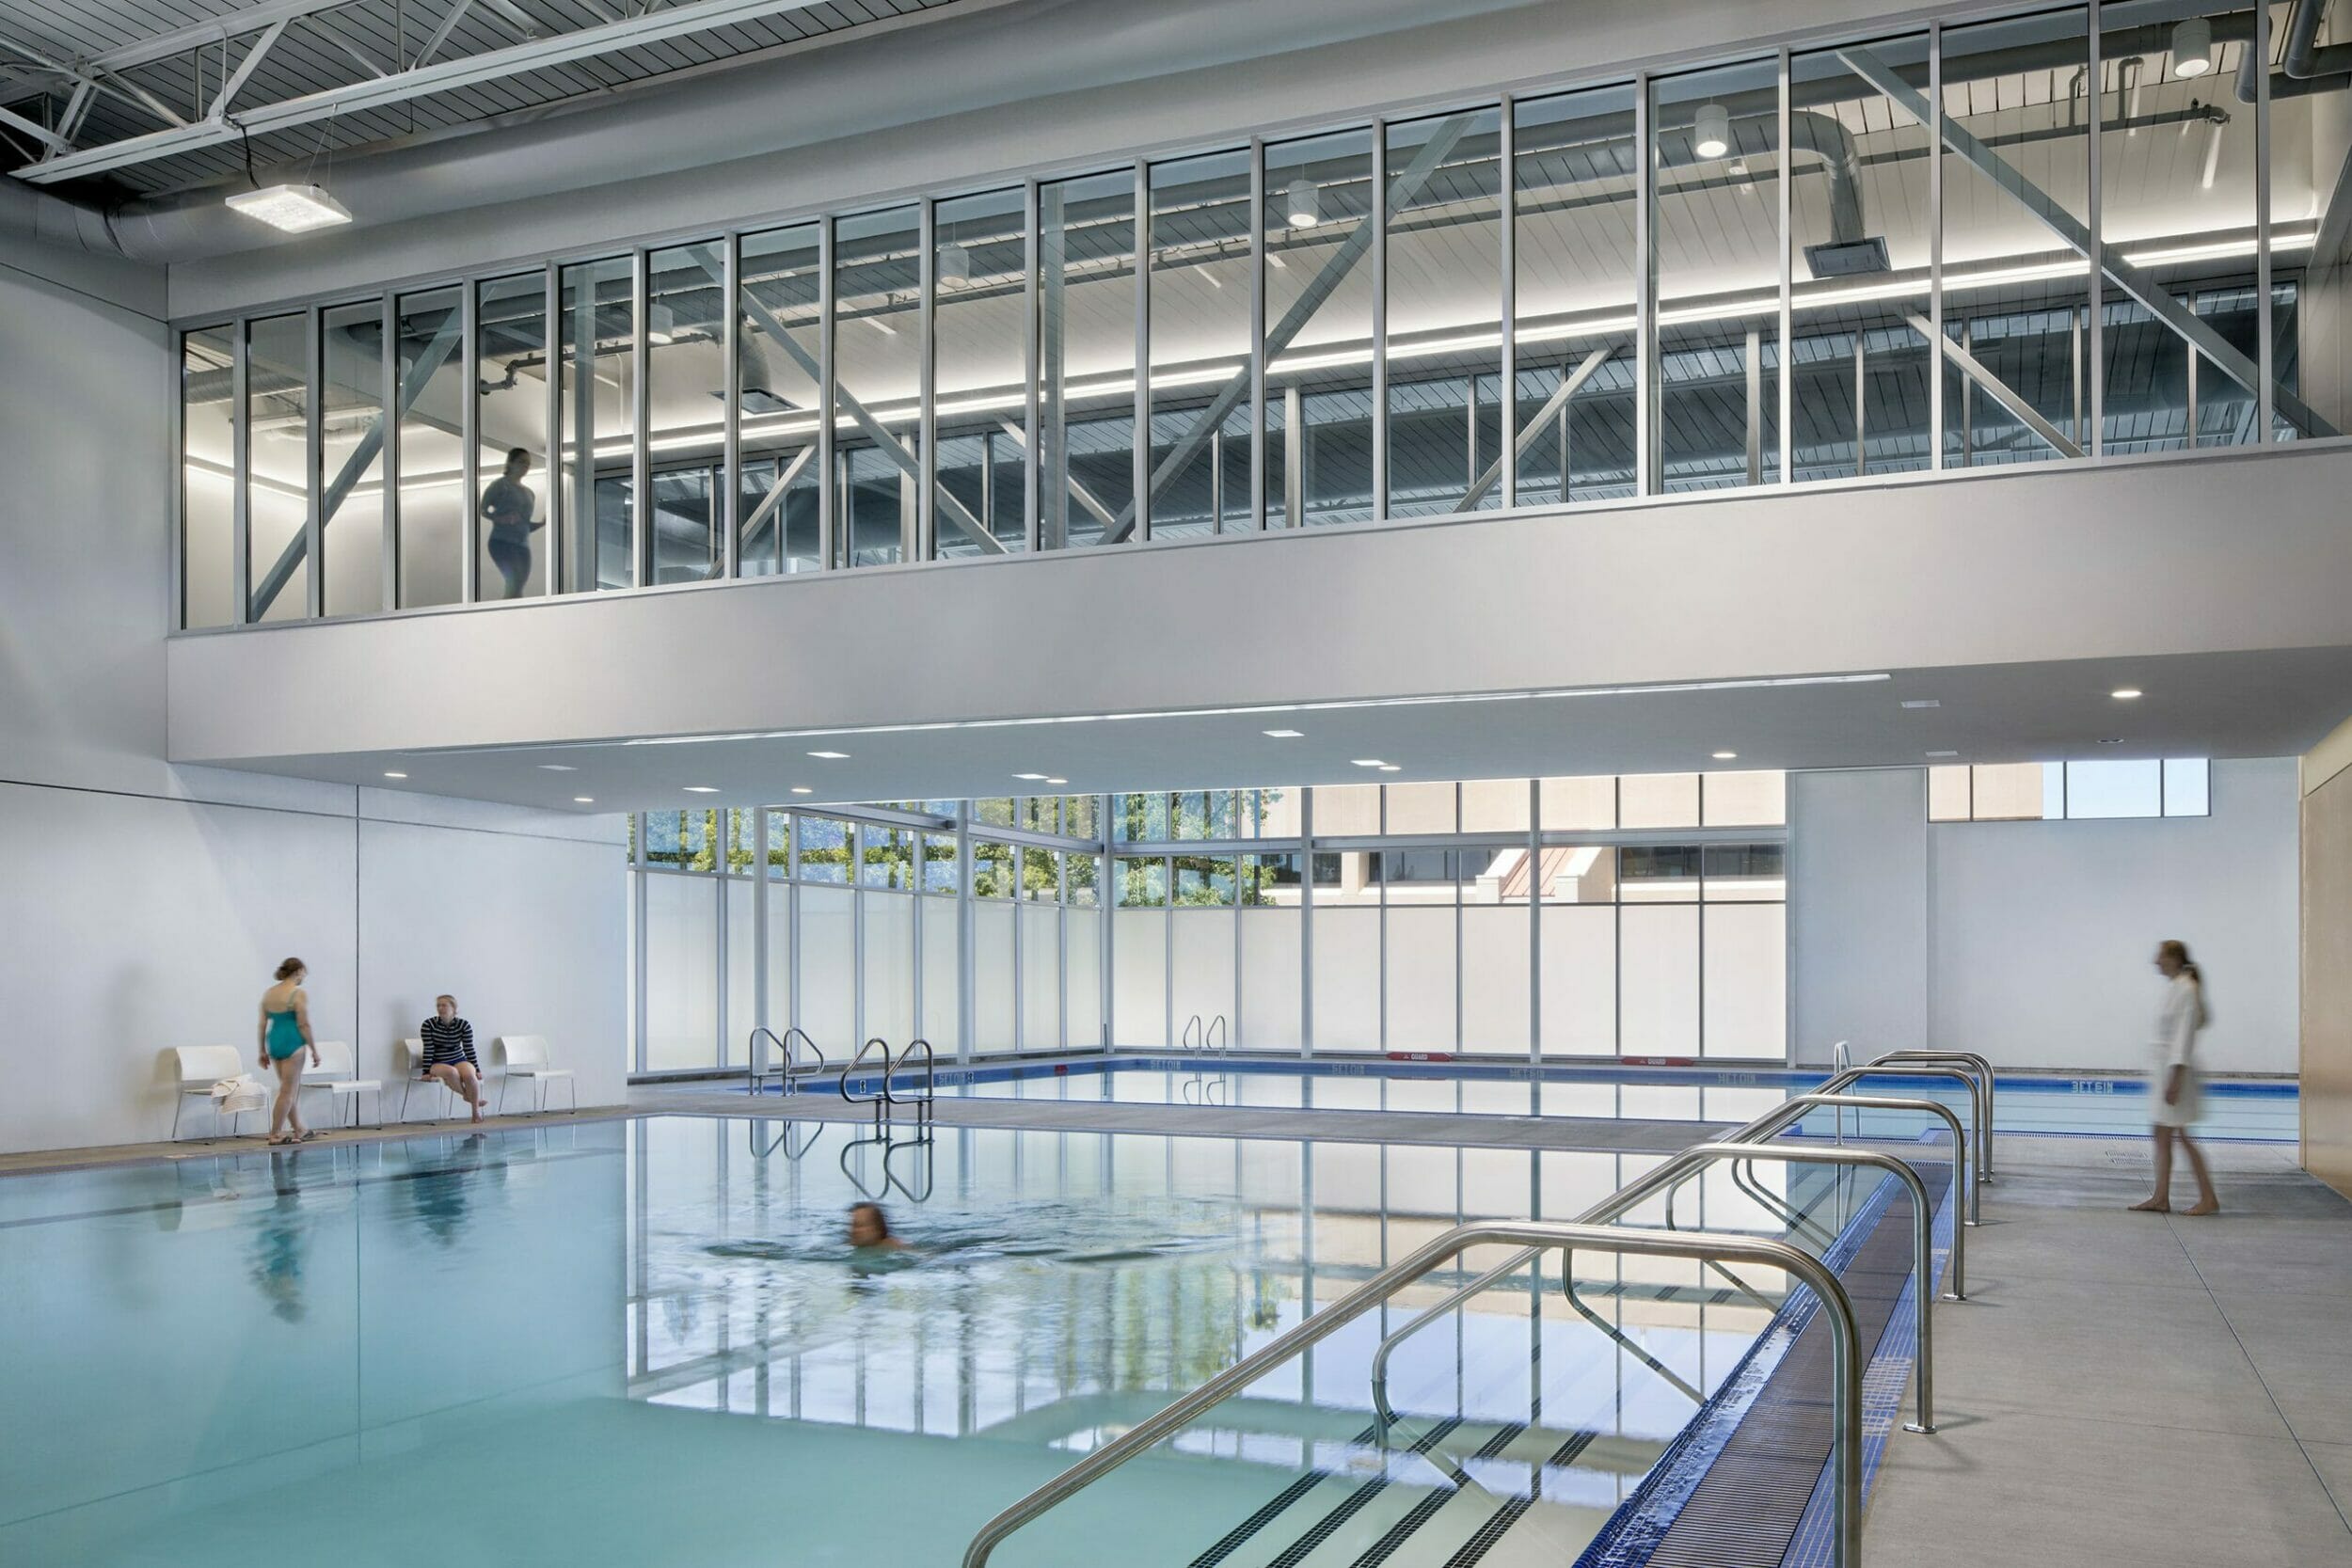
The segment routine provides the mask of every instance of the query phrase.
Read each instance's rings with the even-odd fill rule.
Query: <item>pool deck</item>
[[[1969,1236],[1969,1302],[1938,1308],[1935,1330],[1938,1434],[1893,1434],[1868,1504],[1864,1544],[1872,1568],[1986,1563],[2132,1564],[2136,1568],[2352,1564],[2352,1204],[2294,1166],[2291,1146],[2230,1145],[2208,1148],[2224,1212],[2206,1218],[2127,1212],[2150,1188],[2145,1141],[2010,1136],[2000,1139],[1982,1226]],[[2194,1201],[2185,1168],[2175,1170],[2175,1204]]]

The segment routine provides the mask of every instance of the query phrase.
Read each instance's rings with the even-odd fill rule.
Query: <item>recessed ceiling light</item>
[[[594,798],[590,797],[580,796],[573,798],[575,803],[594,803]]]
[[[297,233],[353,221],[351,213],[320,184],[306,182],[275,184],[228,196],[224,202],[230,209],[285,231]]]
[[[1267,729],[1262,732],[1266,736],[1276,738],[1297,738],[1303,736],[1303,733],[1294,729]]]
[[[811,751],[806,754],[813,758],[827,760],[847,760],[850,754],[834,751]]]
[[[386,779],[396,780],[405,780],[409,776],[405,773],[399,771],[386,771],[383,775]]]
[[[1376,768],[1388,766],[1383,759],[1352,759],[1352,765],[1363,768]]]
[[[2134,700],[2142,696],[2142,691],[2138,689],[2126,687],[2114,689],[2110,694],[2114,700]]]
[[[1710,753],[1711,759],[1720,761],[1736,760],[1738,752],[1730,751],[1717,751]]]
[[[1067,785],[1069,782],[1067,778],[1057,777],[1049,777],[1044,782],[1056,785]]]
[[[578,771],[577,768],[573,765],[554,764],[542,764],[537,766],[545,770],[559,771]]]
[[[1027,782],[1045,782],[1049,777],[1041,773],[1030,772],[1023,772],[1012,775],[1016,780]]]
[[[1930,758],[1951,758],[1959,756],[1959,752],[1954,750],[1933,750],[1926,752],[1925,755]]]
[[[1384,763],[1379,765],[1378,771],[1389,772],[1401,770],[1401,766]]]
[[[2122,743],[2122,737],[2109,737],[2100,739],[2097,743],[2104,746],[2119,745]]]
[[[803,796],[813,793],[812,789],[806,786],[790,786],[790,794]]]
[[[1940,708],[1940,699],[1913,699],[1902,701],[1899,705],[1903,708],[1916,710]]]
[[[706,794],[720,793],[719,789],[714,786],[684,786],[685,792]]]

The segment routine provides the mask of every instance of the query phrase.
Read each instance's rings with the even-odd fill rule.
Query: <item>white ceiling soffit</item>
[[[963,725],[915,725],[444,751],[374,752],[236,761],[239,768],[329,782],[582,812],[728,804],[833,802],[1237,786],[1408,783],[1438,780],[1722,769],[1930,766],[1933,763],[2300,755],[2340,721],[2352,681],[2352,647],[1870,672],[1847,678],[1710,682],[1534,696],[1329,705]],[[2109,694],[2128,686],[2145,694],[2126,704]]]
[[[265,163],[468,124],[610,92],[636,82],[830,39],[889,29],[950,10],[977,9],[982,0],[262,0],[218,16],[201,0],[46,0],[39,7],[0,6],[0,135],[30,157],[12,171],[29,183],[56,184],[100,178],[151,193],[243,173],[247,157]]]

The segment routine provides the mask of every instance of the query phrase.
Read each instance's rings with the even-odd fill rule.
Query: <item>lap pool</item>
[[[0,1562],[201,1567],[327,1553],[339,1568],[400,1564],[951,1564],[989,1515],[1461,1217],[1574,1213],[1657,1163],[1656,1155],[945,1127],[928,1143],[876,1143],[859,1124],[663,1116],[624,1121],[212,1157],[0,1179]],[[1397,1353],[1389,1387],[1401,1421],[1386,1449],[1373,1439],[1368,1368],[1376,1343],[1468,1275],[1434,1275],[1006,1544],[995,1562],[1512,1564],[1573,1560],[1772,1333],[1784,1287],[1769,1273],[1735,1288],[1690,1264],[1578,1254],[1580,1306],[1521,1275],[1432,1323]],[[1685,1193],[1680,1224],[1787,1235],[1765,1209],[1715,1170]],[[1757,1178],[1833,1232],[1878,1186],[1764,1167]],[[883,1203],[907,1249],[852,1253],[843,1211],[864,1197]]]

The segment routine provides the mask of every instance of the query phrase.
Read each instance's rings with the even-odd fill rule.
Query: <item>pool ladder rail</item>
[[[933,1046],[920,1037],[911,1040],[894,1058],[887,1041],[878,1037],[869,1038],[845,1067],[836,1086],[845,1103],[870,1106],[878,1132],[894,1120],[897,1106],[913,1106],[919,1135],[928,1137],[934,1119],[936,1097],[936,1060]],[[857,1074],[870,1053],[879,1055],[880,1083],[872,1094],[856,1094],[851,1091],[852,1075]],[[900,1095],[895,1083],[919,1050],[922,1081],[913,1093]]]
[[[1940,1119],[1951,1136],[1955,1211],[1948,1300],[1964,1300],[1964,1227],[1978,1224],[1979,1186],[1990,1179],[1993,1074],[1983,1058],[1950,1053],[1892,1053],[1870,1064],[1840,1069],[1815,1093],[1795,1097],[1723,1137],[1690,1147],[1568,1223],[1531,1220],[1471,1222],[1443,1233],[1090,1453],[987,1522],[967,1545],[961,1568],[983,1568],[1003,1540],[1110,1471],[1155,1446],[1286,1361],[1478,1245],[1516,1244],[1515,1256],[1458,1290],[1389,1337],[1375,1357],[1374,1400],[1381,1436],[1394,1418],[1386,1400],[1385,1364],[1396,1342],[1469,1297],[1556,1247],[1564,1253],[1564,1286],[1575,1305],[1568,1261],[1574,1251],[1693,1259],[1750,1290],[1726,1265],[1741,1263],[1776,1268],[1814,1291],[1831,1332],[1833,1433],[1830,1454],[1833,1568],[1856,1568],[1860,1560],[1863,1357],[1852,1304],[1836,1272],[1811,1254],[1785,1241],[1729,1233],[1632,1227],[1610,1223],[1654,1196],[1667,1195],[1716,1163],[1732,1162],[1736,1170],[1757,1160],[1878,1168],[1904,1182],[1912,1198],[1918,1344],[1915,1433],[1933,1433],[1930,1324],[1932,1213],[1923,1181],[1908,1161],[1876,1150],[1761,1147],[1812,1110],[1899,1110]],[[1940,1101],[1836,1093],[1871,1075],[1958,1078],[1968,1087],[1972,1130]]]
[[[1196,1013],[1189,1020],[1182,1035],[1182,1047],[1186,1050],[1200,1053],[1221,1051],[1230,1053],[1232,1047],[1225,1015],[1219,1013],[1204,1021],[1203,1015]],[[1191,1077],[1178,1087],[1184,1103],[1200,1105],[1222,1104],[1226,1102],[1226,1088],[1222,1074],[1213,1077],[1196,1069]]]
[[[780,1094],[787,1098],[799,1091],[799,1080],[804,1076],[822,1074],[828,1069],[828,1061],[812,1037],[797,1026],[789,1027],[781,1035],[762,1025],[752,1030],[747,1042],[747,1090],[755,1095],[760,1092],[764,1080],[772,1077],[780,1080]],[[764,1065],[760,1053],[760,1043],[763,1037],[774,1045],[777,1054],[774,1065]],[[812,1073],[802,1072],[799,1050],[803,1047],[814,1059]]]

